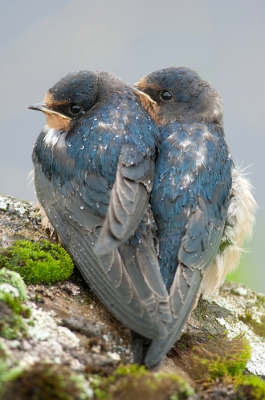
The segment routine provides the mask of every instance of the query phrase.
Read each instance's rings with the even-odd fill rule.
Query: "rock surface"
[[[26,306],[32,310],[31,317],[27,319],[28,333],[27,337],[11,340],[0,337],[0,346],[8,355],[8,368],[29,366],[39,362],[62,364],[79,373],[85,372],[111,374],[119,363],[127,364],[133,361],[130,349],[130,332],[108,312],[84,282],[76,270],[68,281],[54,285],[29,285]],[[192,314],[185,327],[183,334],[198,337],[198,333],[205,335],[222,335],[226,333],[229,340],[243,335],[249,341],[251,348],[251,356],[247,364],[246,372],[265,378],[265,295],[256,293],[249,289],[239,284],[230,283],[223,286],[219,294],[210,298],[200,299],[197,309]],[[37,241],[44,238],[50,240],[49,232],[42,229],[40,218],[32,203],[17,200],[9,196],[0,196],[0,247],[9,247],[15,240],[22,239]],[[179,349],[173,348],[161,366],[161,371],[185,376],[194,387],[191,376],[182,367],[178,360]],[[234,398],[233,390],[219,381],[213,388],[206,388],[201,394],[191,398]]]

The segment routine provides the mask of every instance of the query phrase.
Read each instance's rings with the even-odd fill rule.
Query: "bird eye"
[[[171,92],[166,90],[166,91],[161,92],[161,95],[160,95],[163,101],[164,100],[170,100],[173,96]]]
[[[78,114],[81,110],[81,106],[80,106],[76,104],[72,104],[70,107],[70,110],[72,114]]]

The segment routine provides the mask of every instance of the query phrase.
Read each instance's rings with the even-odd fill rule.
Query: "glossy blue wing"
[[[115,182],[112,189],[108,211],[100,236],[95,247],[96,254],[102,254],[107,253],[127,240],[136,230],[147,207],[154,177],[155,166],[154,161],[149,154],[143,153],[134,145],[128,144],[122,147],[117,169]]]
[[[52,224],[75,261],[84,277],[105,305],[126,325],[146,337],[162,337],[166,335],[165,322],[171,319],[168,300],[168,295],[160,274],[151,231],[146,231],[144,222],[137,228],[135,233],[129,241],[105,255],[96,256],[94,246],[98,238],[105,219],[112,188],[115,181],[117,166],[122,146],[129,144],[143,153],[153,158],[155,151],[156,137],[151,135],[145,141],[140,138],[140,127],[134,128],[134,137],[130,136],[125,128],[122,132],[119,112],[116,119],[112,116],[112,123],[104,125],[103,121],[108,111],[104,104],[96,114],[87,114],[72,132],[50,132],[55,138],[52,143],[44,144],[47,132],[43,131],[36,143],[33,158],[35,170],[35,185],[38,198]],[[138,227],[142,217],[147,218],[145,214],[139,217]],[[133,177],[137,180],[137,167]]]
[[[218,250],[220,244],[226,216],[230,191],[232,182],[231,173],[232,162],[222,132],[200,123],[184,124],[172,124],[168,130],[168,137],[162,147],[158,170],[159,179],[155,183],[153,195],[163,197],[163,202],[154,213],[170,211],[160,222],[160,228],[171,235],[175,228],[169,224],[175,224],[181,226],[180,230],[176,229],[177,234],[175,259],[175,263],[171,270],[175,274],[171,277],[170,294],[170,301],[173,318],[172,322],[168,326],[168,335],[166,340],[153,341],[148,351],[145,361],[147,365],[154,365],[159,361],[158,350],[165,354],[177,340],[196,300],[203,274],[211,264]],[[163,232],[160,239],[163,240]]]

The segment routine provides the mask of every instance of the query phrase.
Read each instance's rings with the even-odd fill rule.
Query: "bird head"
[[[134,90],[140,99],[143,106],[159,127],[176,121],[186,122],[191,121],[200,121],[222,125],[223,115],[222,99],[218,92],[212,87],[209,82],[205,81],[194,71],[188,68],[180,67],[182,68],[169,68],[156,71],[140,79],[140,81],[134,85]]]
[[[48,91],[44,98],[43,102],[29,106],[30,109],[41,111],[45,113],[47,125],[51,128],[59,130],[69,130],[74,122],[78,120],[90,109],[94,106],[97,100],[98,88],[98,73],[93,71],[79,71],[74,73],[70,73],[60,80],[51,88]]]

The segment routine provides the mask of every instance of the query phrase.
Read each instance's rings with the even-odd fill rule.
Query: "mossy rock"
[[[23,304],[21,302],[18,297],[13,297],[10,293],[0,292],[0,336],[9,339],[13,339],[20,338],[27,335],[27,325],[24,318],[29,318],[31,313],[30,309]]]
[[[251,355],[251,348],[248,342],[243,335],[238,336],[230,340],[226,335],[206,335],[203,333],[196,335],[184,334],[171,350],[170,354],[175,364],[189,375],[193,381],[200,382],[211,382],[219,378],[237,376],[242,374]]]
[[[39,242],[21,241],[19,240],[7,249],[2,249],[0,252],[0,268],[6,268],[19,273],[23,278],[27,284],[48,283],[52,283],[65,280],[72,274],[74,266],[70,256],[59,244],[53,244],[45,240]]]
[[[6,400],[65,400],[86,400],[92,397],[93,393],[83,376],[73,373],[70,368],[60,365],[37,363],[30,368],[26,369],[16,376],[16,378],[11,381],[6,385],[4,393],[1,399]]]
[[[21,367],[14,367],[10,368],[7,363],[8,355],[5,348],[4,349],[0,342],[0,396],[1,400],[3,398],[2,396],[4,392],[4,387],[6,383],[11,381],[15,379],[21,371]]]
[[[254,319],[253,319],[251,314],[250,313],[246,313],[245,316],[239,316],[239,320],[240,320],[245,323],[252,327],[253,331],[258,335],[264,338],[265,338],[265,315],[261,316],[260,319],[261,322],[260,323]]]
[[[261,400],[265,399],[265,381],[260,378],[256,376],[252,375],[253,376],[243,376],[238,379],[238,383],[235,386],[235,391],[236,393],[235,400]]]
[[[17,290],[19,294],[19,299],[25,301],[27,297],[27,293],[26,286],[21,276],[17,273],[6,268],[1,268],[0,271],[0,291],[4,290],[4,285],[7,284],[12,286],[17,289]]]
[[[137,399],[150,400],[182,400],[186,399],[194,393],[194,391],[189,384],[182,378],[176,375],[161,373],[154,373],[147,371],[143,366],[132,365],[128,366],[121,366],[117,368],[113,375],[103,379],[101,376],[91,376],[91,387],[95,394],[95,399],[122,400],[133,400]]]

